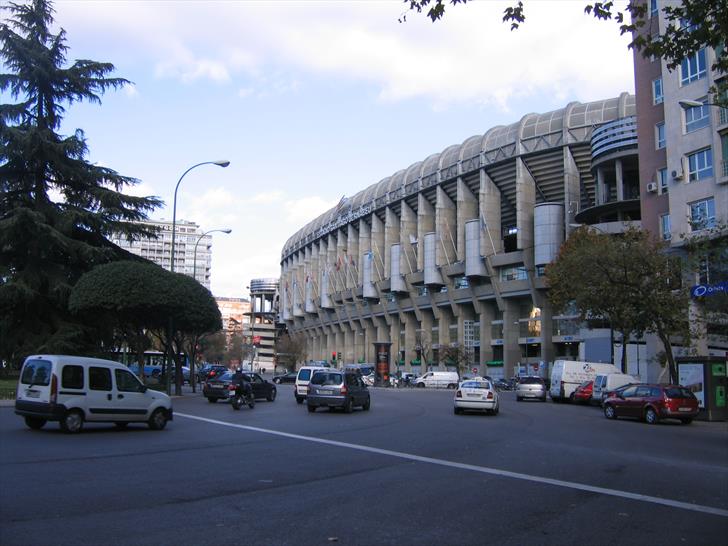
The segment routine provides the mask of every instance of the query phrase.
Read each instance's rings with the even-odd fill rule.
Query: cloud
[[[280,201],[285,195],[285,192],[278,190],[271,190],[273,191],[259,193],[250,198],[250,202],[257,203],[272,203]]]
[[[301,227],[306,223],[311,221],[337,204],[338,200],[328,200],[324,199],[319,196],[311,196],[298,199],[285,201],[283,205],[283,210],[285,213],[283,220],[288,224],[294,227],[296,226]]]
[[[62,20],[92,16],[98,27],[106,28],[129,48],[140,48],[137,53],[152,60],[157,77],[176,79],[186,83],[208,80],[218,83],[235,82],[240,98],[272,96],[296,92],[304,82],[290,75],[296,72],[310,77],[346,79],[373,86],[380,101],[392,103],[414,98],[426,99],[436,110],[463,103],[495,106],[506,111],[513,100],[546,94],[557,97],[578,96],[582,101],[612,96],[633,87],[631,53],[627,50],[628,36],[621,37],[613,21],[597,21],[583,13],[583,3],[568,1],[526,3],[527,21],[513,33],[501,20],[503,11],[511,2],[477,2],[448,7],[444,20],[434,24],[423,14],[410,13],[405,24],[396,22],[407,6],[399,2],[219,2],[212,11],[203,2],[176,3],[173,11],[167,2],[123,2],[63,3],[58,6]]]

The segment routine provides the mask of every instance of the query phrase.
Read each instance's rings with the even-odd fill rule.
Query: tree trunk
[[[628,335],[623,331],[621,331],[622,341],[622,348],[621,371],[623,373],[627,373],[627,345]]]
[[[667,334],[661,330],[658,330],[657,334],[663,344],[665,351],[666,359],[668,364],[668,368],[670,377],[670,382],[673,384],[677,384],[679,383],[674,356],[672,350],[671,344],[669,338]]]

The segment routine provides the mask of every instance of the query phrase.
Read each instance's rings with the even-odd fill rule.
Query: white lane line
[[[175,412],[174,417],[179,416],[209,423],[288,438],[345,448],[447,467],[550,485],[656,504],[685,510],[689,510],[728,518],[728,510],[714,507],[694,504],[663,498],[572,482],[492,468],[450,461],[361,445],[307,436],[233,423]]]

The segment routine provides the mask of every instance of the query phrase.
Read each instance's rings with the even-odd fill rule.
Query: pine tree
[[[68,296],[77,279],[96,265],[130,256],[108,240],[113,231],[129,238],[155,234],[135,222],[146,219],[148,213],[161,204],[159,198],[124,195],[123,189],[138,183],[137,179],[121,175],[109,168],[91,164],[86,159],[88,149],[83,131],[77,128],[71,136],[58,135],[66,106],[81,101],[100,103],[100,96],[109,89],[118,89],[130,83],[126,79],[106,77],[115,70],[112,64],[79,59],[67,66],[66,32],[62,29],[56,34],[52,34],[53,10],[49,0],[33,0],[27,4],[10,3],[3,7],[10,16],[0,24],[0,59],[8,72],[0,74],[0,90],[16,103],[0,105],[0,360],[16,364],[27,354],[43,352],[73,353],[99,346],[92,327],[67,311]]]

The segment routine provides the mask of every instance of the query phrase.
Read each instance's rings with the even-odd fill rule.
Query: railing
[[[636,116],[630,116],[603,124],[594,130],[591,139],[592,160],[593,159],[603,154],[614,150],[637,147],[637,127]]]

